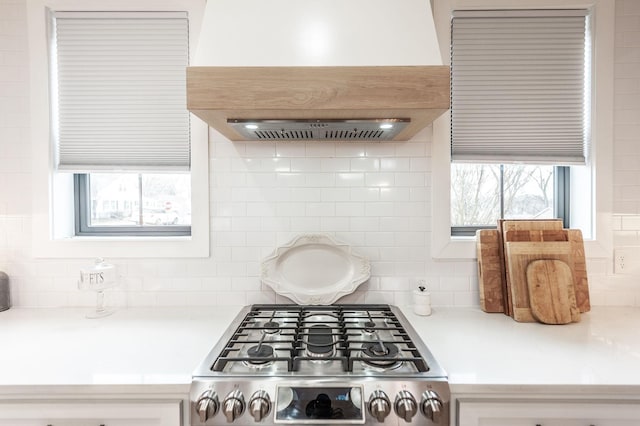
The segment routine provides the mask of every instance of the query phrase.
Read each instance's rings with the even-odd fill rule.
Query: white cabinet
[[[182,426],[181,411],[182,401],[152,401],[144,400],[123,402],[111,401],[102,402],[92,401],[0,401],[0,426],[143,426]]]
[[[552,400],[509,400],[457,399],[457,426],[636,426],[640,425],[640,401],[582,400],[568,400],[564,401]]]

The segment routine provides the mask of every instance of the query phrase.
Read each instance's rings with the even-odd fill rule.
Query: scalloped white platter
[[[329,305],[345,295],[350,294],[361,284],[370,278],[370,262],[364,257],[353,253],[349,245],[339,242],[328,235],[322,234],[305,234],[297,237],[284,246],[278,248],[269,256],[263,260],[261,278],[262,282],[268,285],[278,294],[289,298],[299,305]]]

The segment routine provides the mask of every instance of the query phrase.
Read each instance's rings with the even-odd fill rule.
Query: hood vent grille
[[[247,140],[273,141],[278,140],[331,140],[386,141],[391,140],[410,123],[410,119],[371,119],[349,120],[248,120],[230,119],[226,122]]]

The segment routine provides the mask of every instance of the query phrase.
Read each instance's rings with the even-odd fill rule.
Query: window
[[[71,149],[60,150],[58,118],[74,108],[77,113],[68,114],[77,124],[86,120],[81,113],[98,110],[98,103],[79,106],[82,101],[65,95],[49,70],[58,69],[56,45],[51,42],[56,39],[56,20],[67,13],[108,14],[120,18],[123,13],[153,16],[160,25],[161,17],[176,16],[175,21],[181,21],[182,47],[188,39],[187,50],[181,48],[179,73],[184,74],[184,65],[195,53],[205,5],[205,0],[132,0],[125,2],[87,2],[83,0],[47,0],[27,2],[29,37],[31,138],[34,147],[32,159],[33,181],[33,204],[32,239],[33,255],[38,258],[67,258],[106,257],[129,258],[145,257],[166,258],[208,257],[210,253],[208,167],[208,127],[204,122],[186,112],[184,99],[170,103],[179,107],[182,125],[170,126],[173,121],[164,118],[155,122],[163,125],[147,127],[159,131],[155,138],[146,138],[136,129],[129,128],[122,134],[134,137],[119,143],[103,143],[109,131],[128,124],[104,115],[91,120],[85,130],[94,132],[77,140],[93,141],[94,155],[85,156],[82,164],[77,161],[84,155],[73,142],[77,131],[67,126],[63,132]],[[136,182],[141,179],[143,191],[138,201],[128,197],[96,196],[91,202],[91,182],[103,185],[102,178],[124,179],[131,174]],[[190,196],[189,208],[183,207],[177,194],[158,197],[153,187],[146,191],[146,178],[159,174],[170,180],[185,180],[178,185]],[[95,213],[86,210],[91,230],[105,232],[78,234],[79,225],[76,221],[79,197],[85,195],[86,206],[96,209]],[[105,222],[90,222],[105,211],[115,212],[113,220],[124,219],[114,226],[101,227]],[[146,204],[154,211],[142,215],[142,226],[139,213],[135,223],[124,212],[139,210],[135,203]],[[127,191],[129,186],[121,182],[109,185],[109,191]],[[151,117],[163,109],[158,101],[156,109],[150,107],[141,117]],[[163,31],[163,49],[172,50],[169,33]],[[147,80],[156,82],[155,88],[170,86],[149,74]],[[130,93],[151,86],[139,83],[129,87]],[[91,84],[76,91],[91,96]],[[84,37],[78,45],[96,42],[90,37]],[[136,25],[136,32],[146,30],[150,25]],[[115,74],[105,67],[103,71],[105,78]],[[74,73],[87,77],[87,72],[75,69]],[[152,142],[145,147],[138,144],[145,139]],[[133,225],[132,230],[141,232],[126,232],[126,225]],[[179,223],[173,224],[173,212],[177,214]],[[87,55],[96,53],[97,49],[86,49]],[[184,92],[184,82],[174,85]],[[115,56],[128,48],[114,49]],[[114,162],[109,163],[119,151],[121,156]],[[167,151],[172,145],[178,152]],[[125,154],[122,148],[134,149]],[[126,114],[131,120],[136,114]],[[187,137],[176,137],[178,133]],[[188,144],[175,143],[180,140]],[[151,36],[150,41],[159,39]],[[146,90],[153,95],[156,91]]]
[[[189,235],[191,222],[191,202],[190,180],[188,174],[147,174],[125,173],[92,173],[75,175],[76,199],[76,235],[147,235],[151,233],[162,235]]]
[[[569,171],[567,167],[543,165],[508,164],[485,164],[451,163],[451,234],[457,236],[473,236],[478,228],[495,228],[498,219],[538,219],[561,218],[565,221],[565,227],[569,227],[569,193],[568,188]]]
[[[520,10],[456,11],[453,15],[451,33],[452,102],[451,115],[451,234],[455,236],[473,235],[478,228],[495,227],[497,218],[543,218],[562,217],[569,228],[569,172],[567,164],[585,164],[590,131],[590,46],[588,12],[583,9],[570,10]]]
[[[592,52],[593,76],[590,93],[592,110],[587,114],[592,122],[587,162],[584,166],[571,165],[569,186],[571,191],[570,201],[571,209],[570,215],[571,227],[583,230],[586,256],[590,258],[606,258],[611,256],[612,238],[610,216],[613,200],[611,188],[613,179],[612,163],[614,71],[614,45],[615,11],[608,1],[598,0],[534,0],[518,2],[517,8],[558,9],[585,9],[589,11]],[[451,209],[448,203],[438,202],[434,200],[451,200],[451,114],[448,112],[433,122],[432,179],[431,254],[434,259],[445,260],[472,260],[477,256],[474,238],[451,237]],[[484,8],[488,10],[514,8],[514,0],[493,0],[490,5],[482,6],[479,1],[467,4],[456,0],[433,0],[436,29],[442,52],[447,52],[451,42],[451,18],[454,10]],[[450,56],[443,56],[443,63],[450,64]]]
[[[185,12],[64,12],[52,13],[54,31],[52,63],[54,112],[54,134],[56,145],[56,166],[59,173],[76,172],[75,185],[75,205],[76,235],[190,235],[190,189],[188,173],[164,173],[190,169],[189,115],[184,106],[186,102],[185,68],[188,63],[188,20]]]

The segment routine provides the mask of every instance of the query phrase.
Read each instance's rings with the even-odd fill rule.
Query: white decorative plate
[[[356,288],[370,278],[370,264],[368,259],[353,253],[350,246],[335,240],[327,234],[305,234],[297,237],[287,244],[278,248],[262,262],[262,282],[270,286],[278,294],[288,297],[298,304],[311,305],[328,305],[345,295],[352,293]]]

